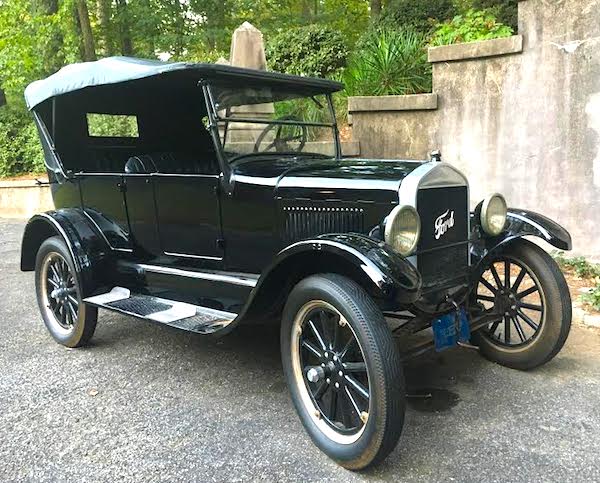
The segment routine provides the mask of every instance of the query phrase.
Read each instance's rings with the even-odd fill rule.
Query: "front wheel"
[[[348,469],[358,470],[384,459],[394,448],[402,430],[405,407],[404,380],[400,358],[390,331],[381,312],[365,291],[353,281],[343,276],[328,274],[311,276],[301,281],[291,292],[284,310],[281,332],[281,344],[283,367],[294,405],[305,428],[316,445],[331,458]]]
[[[563,275],[555,261],[540,247],[524,239],[520,239],[512,243],[500,254],[490,262],[479,279],[473,294],[473,302],[490,314],[498,314],[498,319],[472,335],[485,358],[509,367],[525,370],[532,369],[546,363],[558,353],[564,344],[570,331],[571,319],[571,301],[568,287]]]

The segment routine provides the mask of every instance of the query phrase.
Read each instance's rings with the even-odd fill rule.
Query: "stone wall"
[[[354,140],[359,140],[362,157],[426,159],[431,149],[441,149],[444,161],[453,163],[468,175],[474,203],[493,191],[503,192],[510,206],[539,211],[557,220],[572,233],[575,252],[599,257],[600,249],[597,233],[600,222],[600,0],[529,0],[519,3],[519,36],[469,44],[438,47],[429,50],[429,59],[433,66],[433,94],[376,98],[349,98]]]
[[[51,193],[48,185],[43,184],[41,185],[34,180],[26,180],[22,181],[0,181],[0,218],[29,218],[34,214],[54,209]]]

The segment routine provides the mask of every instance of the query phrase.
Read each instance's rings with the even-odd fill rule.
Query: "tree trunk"
[[[307,22],[311,19],[312,15],[311,8],[311,1],[309,0],[302,0],[301,5],[301,15],[303,19]]]
[[[85,0],[76,0],[75,4],[78,21],[81,32],[81,36],[83,59],[85,61],[91,61],[96,60],[96,56],[93,33],[91,27],[88,8]]]
[[[111,56],[115,54],[114,43],[113,41],[111,21],[111,0],[98,0],[97,5],[98,16],[100,27],[101,39],[103,44],[105,56]]]
[[[382,0],[370,0],[370,15],[372,20],[375,20],[380,16],[382,7]]]
[[[133,56],[133,45],[131,36],[129,16],[128,8],[126,0],[117,0],[116,3],[117,12],[119,28],[119,36],[120,40],[121,54],[125,56]]]
[[[7,102],[4,90],[0,87],[0,107],[1,107],[7,104]]]
[[[47,44],[40,46],[41,52],[41,57],[43,60],[43,71],[48,75],[57,71],[64,63],[64,58],[62,54],[63,38],[62,32],[58,26],[53,25],[49,33],[49,40]],[[31,3],[31,11],[34,16],[52,16],[57,14],[59,9],[58,0],[33,0]]]

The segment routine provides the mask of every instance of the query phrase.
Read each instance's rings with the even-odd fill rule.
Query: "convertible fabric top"
[[[91,87],[115,84],[147,78],[163,78],[167,75],[191,78],[195,82],[205,79],[226,80],[230,82],[239,82],[242,87],[253,80],[266,82],[282,86],[310,88],[323,93],[337,91],[343,89],[343,84],[334,81],[249,69],[217,64],[179,62],[173,63],[126,57],[110,57],[96,61],[67,65],[54,74],[45,79],[36,81],[27,86],[24,94],[28,108],[32,109],[50,98]]]

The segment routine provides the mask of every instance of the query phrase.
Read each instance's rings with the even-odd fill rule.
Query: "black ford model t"
[[[395,447],[403,425],[405,397],[402,360],[429,349],[476,345],[488,359],[513,368],[530,369],[549,361],[561,349],[569,333],[571,318],[570,296],[562,273],[548,254],[523,236],[535,236],[565,251],[571,248],[570,236],[561,226],[541,215],[520,209],[507,209],[503,196],[494,193],[472,206],[466,176],[435,154],[426,162],[342,158],[331,95],[344,87],[336,82],[209,64],[165,63],[125,58],[111,58],[67,67],[48,78],[29,85],[25,94],[40,134],[56,210],[33,216],[26,227],[22,247],[21,270],[35,271],[37,297],[43,320],[57,342],[72,347],[83,345],[93,336],[99,307],[203,334],[225,335],[239,325],[275,320],[280,323],[283,367],[294,405],[307,432],[320,449],[346,468],[359,469],[381,460]]]

